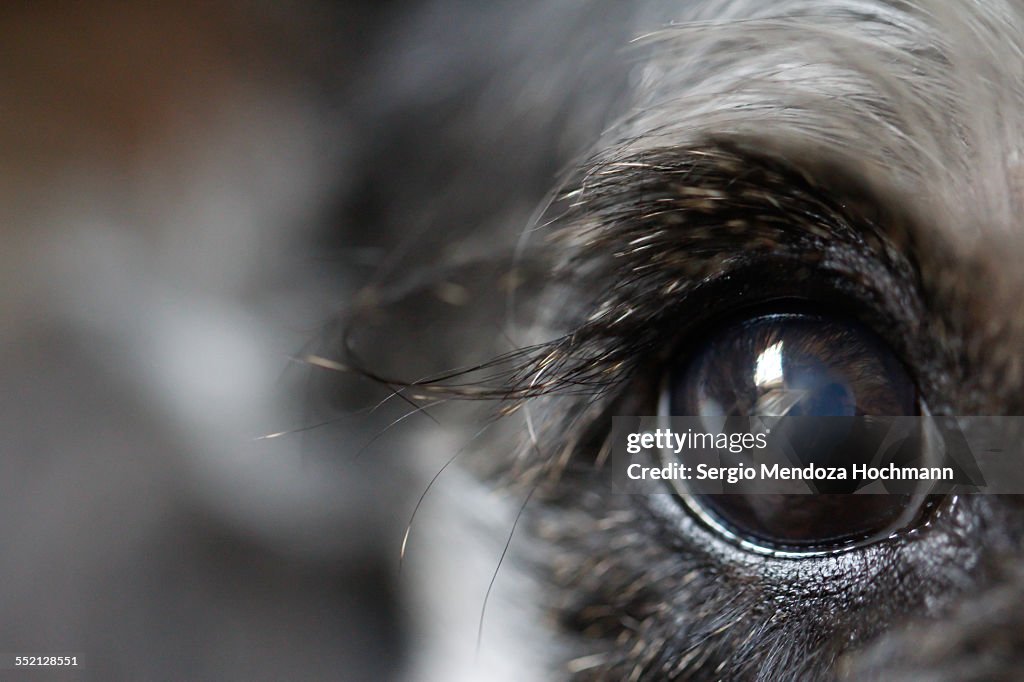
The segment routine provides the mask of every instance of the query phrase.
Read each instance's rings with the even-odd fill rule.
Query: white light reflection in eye
[[[807,391],[786,386],[782,362],[784,346],[781,340],[764,349],[756,358],[754,372],[754,382],[758,392],[758,397],[753,409],[752,414],[764,416],[786,416],[807,395]]]
[[[783,384],[784,376],[782,362],[783,341],[779,341],[765,348],[756,359],[754,382],[757,387],[768,389]]]

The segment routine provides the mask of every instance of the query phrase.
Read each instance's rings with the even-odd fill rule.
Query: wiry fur
[[[984,568],[1017,547],[1023,527],[1015,501],[986,498],[949,501],[924,528],[863,550],[799,561],[748,556],[701,527],[669,501],[612,496],[602,470],[610,415],[651,413],[658,369],[730,296],[750,299],[773,291],[842,300],[881,331],[910,366],[931,412],[962,414],[1019,413],[1024,375],[1018,348],[1024,334],[1019,271],[1022,126],[1016,121],[1024,103],[1024,12],[1011,2],[790,1],[646,3],[635,11],[634,41],[611,52],[633,66],[622,88],[625,107],[606,107],[608,121],[590,152],[575,160],[540,218],[530,222],[508,266],[546,274],[530,295],[471,299],[470,308],[513,306],[509,337],[516,346],[493,362],[415,382],[412,395],[499,399],[502,412],[523,415],[520,452],[483,448],[474,457],[537,496],[526,511],[532,543],[544,542],[561,637],[579,648],[565,670],[582,679],[824,679],[842,656],[846,673],[879,674],[897,654],[885,637],[901,637],[906,649],[933,637],[925,623],[896,636],[886,634],[907,621],[939,618],[955,604],[965,610],[991,584],[1018,580]],[[1019,670],[1018,656],[993,651],[983,658],[1004,676]],[[479,229],[519,233],[514,215]],[[900,669],[907,679],[930,674],[923,663]],[[878,640],[867,664],[857,665],[858,649]],[[603,52],[573,65],[608,64]],[[566,112],[578,106],[566,90]]]

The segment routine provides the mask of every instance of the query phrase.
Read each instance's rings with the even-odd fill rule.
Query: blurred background
[[[480,658],[492,664],[484,674],[475,649],[483,600],[520,500],[480,486],[452,467],[420,511],[400,579],[399,549],[416,500],[446,460],[465,443],[437,422],[411,414],[415,437],[387,426],[411,410],[395,399],[370,412],[388,391],[307,361],[310,354],[331,359],[339,320],[363,285],[384,281],[420,258],[472,263],[483,252],[513,245],[560,170],[602,131],[626,71],[616,50],[628,39],[624,7],[610,2],[307,1],[63,2],[7,2],[0,11],[0,278],[0,655],[78,655],[78,671],[17,671],[18,676],[65,679],[541,679],[528,663],[537,653],[502,630],[532,629],[539,620],[511,567],[494,586]],[[464,363],[466,339],[436,311],[477,308],[470,287],[444,279],[402,310],[412,330],[374,349],[416,377],[429,347],[441,348],[434,370]],[[481,337],[509,349],[499,321],[474,320]],[[488,279],[483,298],[500,301]],[[455,527],[468,519],[485,531]]]
[[[380,457],[350,458],[374,431],[374,420],[353,418],[328,432],[259,438],[311,424],[306,371],[293,363],[380,257],[375,235],[350,230],[339,214],[353,156],[347,92],[360,65],[373,58],[381,14],[397,10],[382,3],[98,2],[13,2],[0,9],[0,213],[2,217],[0,418],[0,653],[78,655],[80,670],[3,671],[3,679],[391,679],[408,674],[395,576],[401,529],[390,525],[410,510],[381,504],[407,483],[398,475],[379,476]]]

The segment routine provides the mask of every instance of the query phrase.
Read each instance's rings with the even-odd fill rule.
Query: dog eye
[[[917,387],[895,354],[876,334],[855,321],[805,313],[771,313],[753,316],[722,328],[690,353],[687,361],[669,372],[663,402],[671,415],[702,416],[899,416],[918,414]],[[790,550],[800,552],[828,551],[888,535],[915,519],[921,507],[921,496],[897,494],[849,494],[851,489],[825,487],[818,495],[729,494],[725,495],[698,495],[680,491],[685,504],[710,526],[749,547],[771,551]]]

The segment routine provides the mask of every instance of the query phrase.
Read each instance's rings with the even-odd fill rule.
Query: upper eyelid
[[[724,245],[745,246],[742,233],[736,234],[734,221],[771,229],[782,236],[861,241],[879,256],[915,249],[916,220],[906,214],[900,198],[881,196],[857,178],[843,171],[841,163],[807,162],[813,154],[770,154],[748,150],[756,141],[745,141],[741,145],[730,141],[712,140],[691,147],[655,149],[623,157],[611,151],[579,172],[580,179],[568,194],[572,204],[563,223],[584,222],[595,227],[587,233],[601,242],[624,242],[651,237],[649,232],[683,220],[687,227],[675,235],[689,242],[694,236],[721,239]],[[806,157],[800,165],[794,164],[792,157]],[[661,220],[670,215],[676,220]]]
[[[917,301],[915,274],[888,230],[902,230],[905,222],[884,220],[886,206],[848,180],[838,189],[834,173],[832,186],[810,181],[819,175],[794,168],[778,158],[755,154],[728,143],[710,141],[701,146],[650,151],[637,156],[613,158],[590,165],[567,198],[570,204],[563,214],[532,234],[552,237],[558,248],[525,248],[528,258],[552,261],[552,282],[567,288],[554,299],[555,338],[528,348],[520,348],[469,371],[458,371],[411,384],[385,377],[390,384],[411,386],[438,396],[523,400],[556,393],[593,395],[621,382],[651,349],[667,350],[663,332],[653,321],[679,311],[694,288],[711,277],[729,272],[734,260],[776,255],[781,249],[802,258],[810,268],[819,267],[840,244],[859,250],[886,292],[906,292],[894,300]],[[494,385],[477,385],[470,371],[491,373],[500,380]],[[730,220],[745,220],[753,230],[730,230]]]
[[[568,196],[571,205],[555,223],[555,239],[562,247],[560,276],[581,293],[572,303],[590,320],[644,319],[636,310],[646,304],[659,310],[674,306],[702,281],[725,273],[739,263],[782,257],[792,261],[794,276],[808,269],[846,274],[861,287],[877,292],[872,304],[887,307],[888,316],[913,322],[922,314],[921,254],[917,246],[917,223],[896,201],[878,195],[838,168],[821,163],[796,168],[788,159],[753,151],[729,142],[712,140],[703,145],[649,151],[625,157],[611,153],[587,167]],[[942,248],[929,239],[929,251]]]
[[[784,255],[803,261],[784,263],[777,272],[780,279],[799,269],[807,270],[818,284],[826,270],[854,282],[841,296],[856,298],[863,309],[879,313],[876,319],[860,319],[891,343],[917,380],[919,374],[908,360],[917,357],[912,331],[924,312],[911,231],[917,223],[852,177],[825,165],[797,168],[786,160],[716,139],[698,147],[649,151],[637,156],[615,157],[589,165],[566,196],[568,207],[555,205],[564,212],[535,233],[549,236],[559,248],[538,251],[540,258],[554,259],[554,279],[567,287],[550,314],[559,337],[535,349],[523,365],[545,388],[522,397],[564,394],[606,395],[601,404],[611,405],[633,381],[658,365],[657,354],[678,353],[690,331],[680,328],[694,308],[701,308],[694,293],[702,287],[714,292],[713,282],[731,279],[754,264]],[[751,231],[730,230],[729,220],[743,218],[755,228]],[[711,300],[711,307],[726,308],[736,302]]]

